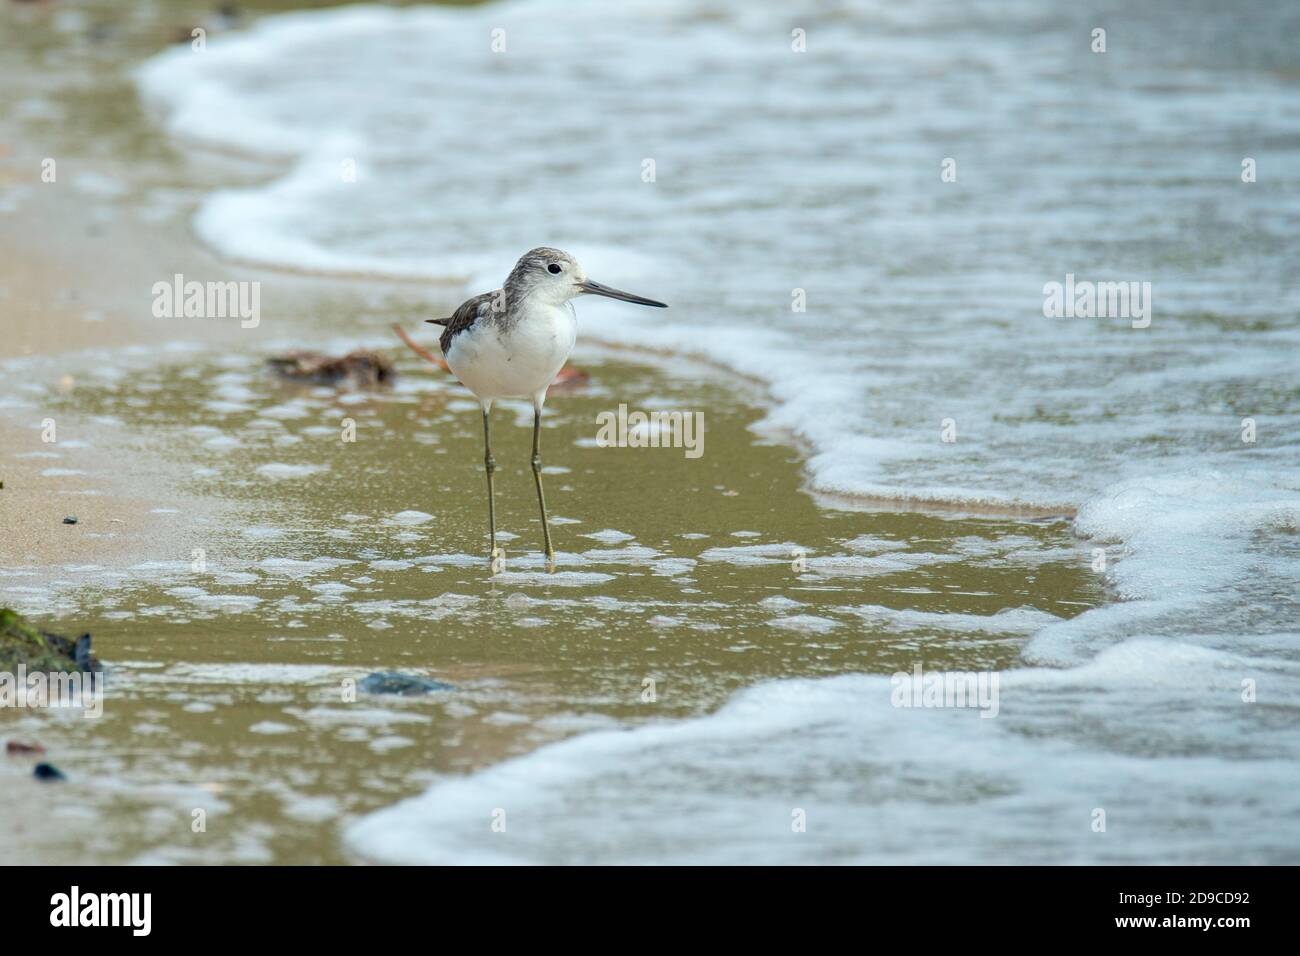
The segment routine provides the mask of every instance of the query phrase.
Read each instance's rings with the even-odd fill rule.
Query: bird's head
[[[548,247],[538,247],[524,254],[518,261],[506,281],[504,288],[508,298],[516,302],[528,298],[534,298],[552,305],[559,305],[583,294],[598,295],[651,307],[666,308],[664,303],[617,290],[589,279],[576,259],[565,251]]]

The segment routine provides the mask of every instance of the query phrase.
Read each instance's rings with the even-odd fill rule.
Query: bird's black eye
[[[559,264],[553,263],[547,266],[548,270],[551,274],[559,274],[562,270],[562,268]]]

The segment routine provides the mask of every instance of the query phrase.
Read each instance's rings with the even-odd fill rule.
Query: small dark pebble
[[[375,672],[360,680],[359,687],[363,692],[379,694],[394,694],[404,696],[414,696],[437,691],[449,691],[455,689],[454,685],[414,675],[403,674],[396,672]]]
[[[75,516],[66,516],[63,520],[63,524],[74,525],[78,523],[78,520]]]
[[[62,772],[52,765],[48,763],[38,763],[34,769],[34,775],[37,779],[48,781],[63,781],[67,779]]]

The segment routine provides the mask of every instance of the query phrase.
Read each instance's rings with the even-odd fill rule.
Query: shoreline
[[[111,344],[118,350],[157,342],[159,322],[182,341],[200,343],[204,352],[246,352],[251,366],[258,364],[259,339],[283,336],[272,321],[246,335],[235,320],[158,320],[149,315],[146,294],[160,274],[178,271],[218,282],[248,278],[199,242],[187,224],[192,208],[181,208],[161,231],[129,222],[119,213],[109,220],[115,240],[107,250],[79,229],[80,199],[53,192],[33,196],[0,222],[0,240],[14,246],[14,238],[40,229],[47,238],[43,254],[8,260],[0,269],[6,305],[16,304],[18,338],[7,341],[0,364],[41,362],[53,377],[60,362],[67,362],[64,392],[77,388],[78,367],[87,364],[83,352]],[[64,566],[89,563],[131,564],[144,559],[168,534],[168,522],[151,513],[164,500],[185,499],[185,508],[203,510],[204,504],[160,477],[159,461],[137,448],[137,473],[148,480],[122,475],[112,447],[83,441],[71,457],[40,440],[38,409],[0,408],[0,447],[6,448],[1,507],[13,519],[0,543],[0,565],[33,573],[36,581],[54,579]],[[433,291],[431,284],[356,280],[333,275],[306,277],[292,270],[261,270],[256,275],[271,282],[270,308],[302,312],[301,301],[324,300],[340,294],[358,303],[414,285]],[[843,509],[1017,518],[1036,517],[1072,518],[1062,509],[832,493],[810,488],[807,492],[824,505]],[[585,333],[580,348],[664,367],[696,366],[714,371],[752,389],[767,410],[771,408],[770,384],[704,355],[635,346]],[[794,435],[768,433],[800,456],[806,486],[809,448]],[[59,422],[64,440],[86,429],[87,423]],[[78,472],[53,479],[40,474],[49,467]],[[183,535],[167,547],[174,552],[183,552]],[[76,526],[61,525],[63,516],[76,514]],[[163,353],[161,362],[183,360]],[[61,455],[60,459],[17,455]],[[394,335],[393,349],[405,348]]]
[[[54,631],[74,616],[121,679],[100,721],[70,722],[49,714],[1,714],[6,735],[37,738],[71,783],[39,794],[96,829],[90,862],[337,863],[474,849],[503,778],[524,840],[510,849],[526,861],[605,860],[626,834],[652,860],[699,862],[701,853],[834,862],[842,852],[885,862],[980,858],[991,849],[1025,861],[1102,862],[1288,855],[1288,803],[1256,800],[1252,789],[1284,778],[1290,739],[1275,731],[1300,686],[1277,656],[1295,498],[1159,466],[1226,460],[1226,453],[1160,457],[1187,415],[1219,413],[1178,391],[1163,425],[1123,403],[1145,379],[1201,368],[1189,354],[1142,364],[1142,348],[1172,348],[1176,323],[1140,339],[1103,339],[1115,361],[1099,365],[1088,329],[1033,327],[1009,349],[989,331],[1025,318],[1013,308],[974,313],[949,281],[1005,284],[1021,250],[995,244],[970,262],[878,272],[847,243],[839,269],[882,295],[860,309],[850,289],[833,299],[811,253],[840,236],[809,228],[802,248],[761,196],[762,175],[788,158],[754,136],[754,180],[674,209],[701,240],[674,246],[671,215],[609,240],[665,249],[660,262],[718,248],[729,224],[752,223],[753,255],[715,251],[702,274],[662,276],[667,322],[587,322],[577,348],[586,381],[547,404],[541,452],[559,567],[543,570],[526,403],[502,402],[491,423],[503,568],[487,567],[482,420],[469,393],[410,353],[388,326],[435,334],[419,322],[462,296],[456,283],[259,267],[221,256],[202,241],[193,216],[211,190],[261,183],[268,168],[224,167],[220,151],[174,142],[146,117],[123,75],[142,50],[102,45],[121,110],[49,148],[37,136],[0,162],[0,241],[25,251],[0,266],[0,309],[15,303],[19,331],[0,347],[14,386],[1,398],[0,592]],[[477,190],[453,209],[452,177],[407,184],[426,204],[402,206],[402,178],[389,166],[370,210],[390,232],[321,190],[277,220],[234,205],[223,222],[248,254],[292,255],[297,237],[324,236],[348,251],[428,250],[483,209]],[[708,455],[599,441],[594,422],[620,404],[707,411]],[[282,347],[335,353],[375,341],[396,362],[397,379],[377,389],[276,378],[264,360]],[[153,318],[149,290],[174,278],[258,283],[259,321]],[[1007,696],[983,715],[897,705],[888,675],[984,675]],[[347,687],[386,672],[436,682],[436,691],[408,699]],[[43,151],[60,153],[60,186],[3,192]],[[784,805],[794,793],[818,810],[815,839],[790,847]],[[1092,839],[1085,823],[1097,791],[1115,807],[1117,840]],[[791,330],[785,286],[815,293],[807,324]],[[327,128],[345,103],[302,98],[295,107]],[[566,831],[567,808],[598,795],[589,833]],[[954,221],[981,224],[997,193],[972,194]],[[185,815],[197,806],[213,810],[212,835],[193,839]],[[851,42],[874,34],[851,14],[827,27]],[[13,765],[0,768],[18,803],[35,803]],[[1259,706],[1242,707],[1241,676],[1262,680]],[[20,860],[59,854],[18,833]],[[940,444],[939,422],[961,420],[962,444]],[[837,190],[815,207],[846,223]],[[359,819],[376,839],[360,849],[347,841]],[[810,111],[833,142],[843,118]],[[38,424],[56,418],[60,441],[42,443]],[[537,184],[500,180],[521,202]],[[1127,486],[1108,454],[1137,465]],[[639,773],[659,759],[666,787]],[[326,49],[351,62],[348,35]],[[1008,489],[1044,506],[997,500]],[[363,130],[375,100],[356,101]],[[1206,799],[1224,811],[1202,827]],[[58,92],[45,112],[69,114]]]

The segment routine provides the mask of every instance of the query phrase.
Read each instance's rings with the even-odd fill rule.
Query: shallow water
[[[989,6],[850,4],[796,22],[748,4],[630,3],[592,17],[578,5],[488,4],[472,10],[360,9],[276,18],[215,39],[203,57],[172,51],[143,65],[101,51],[114,79],[89,95],[113,100],[78,192],[96,222],[146,222],[180,247],[188,230],[225,260],[220,277],[260,277],[276,309],[223,360],[177,343],[160,368],[122,349],[84,354],[75,391],[46,390],[59,369],[32,358],[5,409],[21,417],[49,405],[166,482],[172,532],[134,566],[5,569],[0,598],[55,619],[89,619],[120,688],[101,724],[19,724],[65,743],[75,779],[62,812],[89,804],[111,821],[89,854],[99,859],[601,862],[1294,862],[1298,851],[1300,476],[1296,246],[1299,74],[1285,5],[1251,4],[1248,16],[1203,5],[1108,5],[1096,10],[1010,1]],[[579,337],[633,349],[581,354],[593,384],[548,405],[548,495],[562,568],[542,574],[522,409],[498,411],[499,521],[511,534],[507,574],[485,574],[478,414],[464,394],[405,354],[398,389],[375,397],[277,384],[260,371],[263,357],[283,345],[388,345],[387,322],[408,326],[500,278],[537,236],[577,252],[595,278],[671,302],[665,314],[581,301]],[[620,405],[706,410],[706,454],[592,447],[596,414]],[[1153,283],[1152,321],[1044,318],[1042,288],[1069,275]],[[1000,710],[891,707],[891,674],[916,666],[1001,674]],[[342,682],[378,668],[423,671],[458,686],[444,699],[343,703]],[[76,147],[56,119],[85,89],[42,90],[39,64],[25,61],[22,107],[0,119]],[[188,839],[196,786],[229,822]],[[1094,19],[1108,28],[1108,53],[1087,50]],[[343,417],[357,421],[358,442],[338,442]],[[807,29],[808,52],[789,49],[794,26]],[[506,29],[507,55],[487,47],[494,28]],[[1258,160],[1258,182],[1240,181],[1245,156]],[[50,468],[88,468],[72,450]]]
[[[734,382],[699,368],[670,373],[603,359],[588,365],[590,385],[552,398],[542,447],[560,569],[543,571],[528,461],[531,410],[506,406],[495,415],[499,527],[506,537],[507,569],[488,574],[478,410],[458,387],[407,358],[396,388],[365,392],[285,383],[241,354],[221,362],[134,368],[105,389],[87,385],[45,406],[62,420],[96,421],[144,435],[176,481],[177,501],[157,500],[164,519],[188,527],[175,552],[125,567],[9,568],[0,595],[38,617],[94,622],[95,645],[113,668],[103,719],[48,726],[37,716],[20,719],[11,732],[59,740],[58,761],[106,830],[87,851],[93,859],[330,861],[340,858],[336,832],[350,816],[418,792],[432,775],[469,772],[583,730],[707,714],[756,679],[908,670],[921,650],[927,666],[977,671],[1010,667],[1029,632],[1099,602],[1100,586],[1064,519],[1016,520],[823,509],[801,491],[797,456],[779,444],[755,441],[748,428],[759,412],[734,400]],[[595,448],[595,417],[617,393],[655,394],[665,407],[709,407],[705,456],[691,462],[680,449]],[[345,691],[375,669],[424,673],[454,684],[457,690],[412,701]],[[216,499],[221,509],[197,527],[186,501]],[[209,812],[208,832],[179,840],[196,808]],[[356,422],[356,443],[340,442],[345,417]]]

